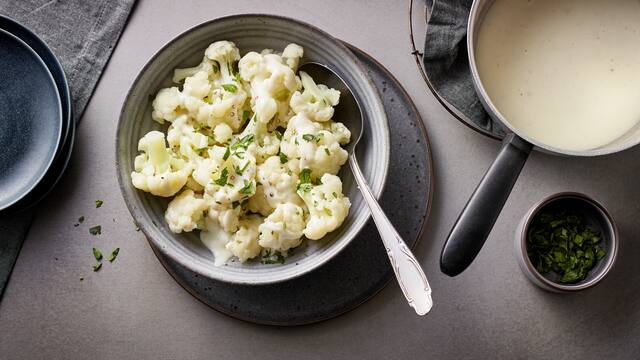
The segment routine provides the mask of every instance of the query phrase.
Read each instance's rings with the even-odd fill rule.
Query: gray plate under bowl
[[[38,184],[49,168],[59,147],[62,134],[63,121],[60,95],[50,72],[39,56],[24,42],[10,33],[0,29],[0,102],[0,164],[0,210],[8,207],[20,200]]]
[[[385,251],[374,224],[370,219],[361,233],[338,255],[323,266],[303,276],[286,282],[269,285],[255,286],[234,285],[204,278],[175,263],[154,248],[154,252],[166,269],[181,286],[199,300],[216,310],[238,319],[261,324],[285,326],[308,324],[332,318],[354,309],[378,293],[394,276]],[[385,110],[389,119],[391,140],[391,155],[388,181],[380,201],[383,208],[410,248],[415,247],[420,238],[430,209],[433,187],[431,153],[427,135],[421,119],[409,96],[393,76],[380,64],[359,49],[349,46],[361,62],[373,80],[384,102]]]

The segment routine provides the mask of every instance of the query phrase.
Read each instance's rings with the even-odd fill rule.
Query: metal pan
[[[467,268],[478,254],[494,225],[531,151],[534,150],[556,155],[571,156],[595,156],[609,154],[624,150],[640,143],[640,127],[636,126],[622,137],[604,146],[584,151],[572,151],[555,148],[539,142],[518,130],[503,117],[492,102],[484,88],[478,73],[475,54],[478,32],[487,12],[495,0],[475,0],[470,11],[468,26],[467,43],[470,67],[475,88],[485,109],[492,118],[512,132],[505,137],[501,150],[466,205],[452,229],[442,250],[440,262],[441,271],[450,276],[456,276]]]

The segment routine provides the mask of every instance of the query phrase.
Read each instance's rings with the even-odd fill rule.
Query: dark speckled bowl
[[[116,142],[116,157],[119,182],[125,200],[130,211],[151,243],[171,260],[200,275],[211,279],[238,284],[265,284],[285,281],[302,275],[324,264],[347,246],[362,229],[370,215],[347,166],[340,173],[345,191],[352,202],[350,213],[343,225],[320,241],[308,241],[296,250],[286,263],[281,265],[264,265],[254,261],[243,264],[231,262],[226,266],[213,266],[213,255],[200,241],[197,233],[175,234],[170,231],[163,218],[167,200],[136,190],[131,184],[130,174],[133,169],[133,160],[137,153],[137,142],[147,131],[163,128],[151,120],[151,101],[159,89],[172,85],[171,76],[174,68],[193,66],[201,61],[205,48],[214,41],[227,40],[235,42],[243,54],[249,51],[268,48],[281,50],[288,44],[293,42],[302,46],[306,52],[303,61],[311,61],[326,64],[336,71],[350,86],[363,109],[365,134],[358,145],[359,162],[373,192],[378,197],[382,192],[387,175],[390,152],[388,123],[383,105],[371,80],[352,53],[344,45],[328,34],[308,24],[282,17],[270,15],[241,15],[221,18],[201,24],[180,35],[163,47],[145,66],[134,82],[123,106],[119,123]]]

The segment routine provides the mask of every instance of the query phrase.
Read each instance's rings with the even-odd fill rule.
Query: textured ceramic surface
[[[156,251],[159,258],[167,270],[184,288],[201,301],[213,308],[236,318],[257,323],[275,325],[300,325],[332,318],[355,308],[377,293],[393,278],[393,273],[383,246],[373,222],[369,221],[363,230],[344,251],[324,266],[297,279],[279,284],[260,286],[245,286],[228,284],[203,278],[183,267]],[[420,238],[430,207],[433,188],[431,154],[428,139],[421,119],[412,102],[401,86],[385,68],[360,50],[352,48],[367,70],[383,97],[386,113],[390,120],[391,134],[391,153],[388,183],[380,199],[382,207],[410,247],[415,247]]]
[[[62,114],[60,98],[56,85],[47,67],[36,53],[20,39],[6,31],[0,30],[0,104],[0,146],[3,150],[0,154],[0,186],[3,190],[0,194],[0,209],[4,209],[18,201],[32,190],[42,178],[51,164],[58,149],[62,131]]]
[[[0,29],[4,30],[16,36],[22,40],[38,54],[47,67],[54,80],[60,96],[63,122],[62,125],[62,135],[60,141],[60,145],[52,163],[44,176],[35,188],[19,201],[11,206],[5,211],[12,212],[22,210],[36,204],[50,192],[57,183],[61,177],[68,164],[74,143],[75,124],[72,116],[70,91],[66,77],[62,67],[58,60],[46,43],[31,31],[14,20],[0,16]]]
[[[366,132],[358,147],[359,152],[367,155],[360,158],[360,163],[374,193],[378,195],[382,192],[389,164],[389,130],[382,102],[370,79],[355,57],[346,47],[329,35],[312,26],[295,20],[269,15],[241,15],[217,19],[197,26],[180,35],[160,50],[146,65],[134,83],[123,106],[117,133],[116,154],[119,183],[129,210],[153,245],[175,262],[207,278],[241,284],[260,284],[277,282],[294,278],[312,270],[328,261],[346,247],[362,228],[370,217],[347,166],[340,173],[343,183],[343,191],[352,200],[352,206],[348,217],[340,228],[329,234],[322,241],[306,242],[295,250],[284,265],[263,265],[256,261],[243,264],[229,261],[228,266],[213,266],[213,255],[200,241],[197,233],[173,234],[166,225],[163,216],[168,201],[139,191],[131,185],[130,174],[133,169],[133,160],[137,153],[137,140],[148,131],[163,128],[151,120],[151,101],[159,89],[172,85],[170,78],[174,68],[193,66],[201,61],[205,48],[212,42],[225,39],[235,42],[243,53],[266,48],[281,49],[293,41],[305,48],[304,61],[313,61],[329,65],[349,84],[362,107]]]
[[[618,249],[618,232],[614,220],[602,204],[584,194],[569,192],[563,192],[546,197],[531,208],[524,217],[516,230],[515,243],[515,252],[518,263],[525,276],[536,285],[546,290],[557,292],[569,292],[587,289],[596,285],[607,275],[613,266],[617,257]],[[570,210],[583,217],[586,225],[600,234],[602,238],[601,244],[606,254],[588,274],[586,279],[572,284],[561,284],[556,282],[558,277],[553,273],[543,275],[537,272],[527,255],[526,246],[527,233],[532,219],[542,210],[556,211],[561,210]]]

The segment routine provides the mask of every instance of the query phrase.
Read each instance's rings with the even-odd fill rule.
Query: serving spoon
[[[358,103],[351,90],[341,77],[328,67],[319,63],[307,62],[298,69],[307,73],[317,82],[340,91],[341,97],[333,119],[348,125],[352,135],[350,143],[345,147],[349,154],[348,161],[356,182],[371,213],[402,291],[410,306],[414,308],[418,315],[426,315],[432,307],[431,288],[425,275],[419,263],[389,220],[378,203],[360,169],[355,154],[355,148],[363,134],[363,123],[362,112]]]

